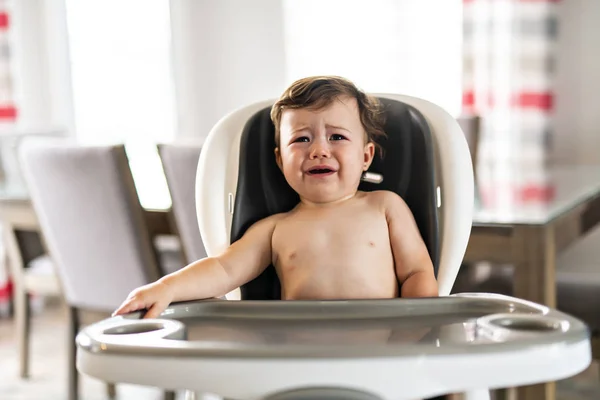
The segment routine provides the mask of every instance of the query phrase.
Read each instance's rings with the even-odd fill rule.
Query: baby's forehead
[[[286,109],[282,112],[282,116],[281,120],[283,124],[296,125],[309,124],[316,120],[325,120],[330,123],[336,125],[347,125],[349,128],[356,124],[360,124],[360,116],[358,112],[358,106],[355,99],[351,98],[336,98],[320,107],[310,106],[292,109]]]

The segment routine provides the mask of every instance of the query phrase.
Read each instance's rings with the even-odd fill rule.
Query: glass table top
[[[27,190],[25,186],[19,183],[10,183],[2,182],[0,185],[0,201],[25,201],[29,200],[29,196]]]
[[[480,225],[505,224],[509,225],[518,224],[534,225],[539,224],[545,224],[559,217],[568,211],[590,199],[600,195],[600,165],[581,165],[575,166],[529,167],[525,166],[520,168],[515,166],[503,171],[492,171],[478,170],[475,207],[473,221],[475,226]]]

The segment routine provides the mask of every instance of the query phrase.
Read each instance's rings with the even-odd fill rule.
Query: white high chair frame
[[[437,202],[439,211],[440,241],[440,262],[437,276],[440,296],[449,296],[463,259],[471,232],[474,201],[474,190],[473,167],[467,141],[457,121],[442,108],[426,100],[410,96],[386,93],[373,93],[376,97],[399,101],[414,107],[422,113],[433,133],[437,181]],[[274,98],[243,107],[222,118],[209,133],[200,156],[196,178],[196,205],[200,230],[208,256],[219,255],[230,245],[230,235],[237,181],[240,139],[244,124],[257,112],[276,103]],[[516,369],[511,364],[509,368],[498,368],[498,374],[504,374],[507,388],[517,381],[524,385],[523,373],[530,375],[530,383],[549,378],[547,373],[537,374],[528,365]],[[471,400],[489,399],[489,392],[485,385],[486,379],[474,372],[470,387],[484,386],[470,391],[464,397]],[[401,367],[397,361],[385,366],[396,371],[411,367],[417,360],[403,360]],[[526,355],[498,354],[498,361],[513,357],[528,357],[539,358],[543,355],[532,354]],[[293,363],[282,363],[276,376],[281,377],[283,369],[293,370]],[[448,393],[466,388],[457,387],[448,379],[444,379],[449,389]],[[240,292],[238,288],[227,295],[227,299],[240,300]],[[332,376],[331,383],[348,380],[341,376],[334,378],[333,366],[327,373]],[[443,370],[448,377],[453,375],[450,365],[445,363]],[[564,369],[555,375],[556,380],[569,375]],[[578,352],[584,356],[580,362],[585,363],[585,352],[582,347]],[[435,384],[425,379],[422,384]],[[473,371],[477,371],[477,364],[472,364]],[[441,370],[431,375],[439,376]],[[315,371],[324,366],[315,366]],[[228,157],[223,159],[225,153]]]

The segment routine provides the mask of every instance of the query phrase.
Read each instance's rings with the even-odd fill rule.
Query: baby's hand
[[[159,281],[140,287],[132,291],[127,298],[119,308],[113,312],[113,316],[124,314],[143,309],[147,309],[148,310],[143,318],[157,318],[168,306],[172,302],[173,296],[171,289],[166,283]]]

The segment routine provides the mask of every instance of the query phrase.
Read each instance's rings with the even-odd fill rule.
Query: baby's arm
[[[258,276],[271,262],[271,243],[272,235],[278,215],[274,215],[258,222],[251,226],[241,238],[226,249],[224,253],[215,257],[209,257],[196,261],[181,269],[162,278],[155,282],[132,291],[123,304],[115,311],[114,315],[123,314],[141,309],[149,309],[144,318],[156,317],[172,302],[218,297],[225,294]]]
[[[392,192],[383,192],[385,210],[398,280],[402,284],[401,297],[438,297],[438,285],[434,273],[432,262],[427,249],[423,241],[411,211],[401,197]]]
[[[258,276],[271,262],[271,240],[277,216],[272,216],[256,223],[248,229],[242,238],[232,244],[219,256],[206,258],[195,262],[184,268],[161,279],[164,283],[176,288],[174,301],[180,301],[209,298],[221,296],[240,286]]]

